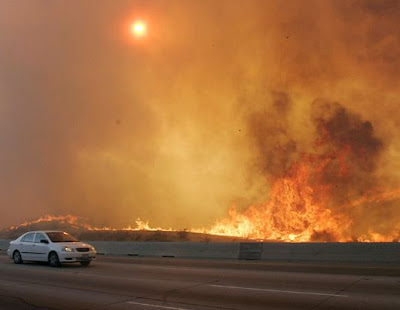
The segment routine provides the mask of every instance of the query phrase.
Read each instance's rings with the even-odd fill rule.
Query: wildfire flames
[[[281,97],[276,102],[278,118],[286,121],[265,125],[263,119],[259,122],[253,120],[255,135],[259,140],[261,160],[259,164],[273,176],[269,179],[272,184],[267,203],[239,211],[232,207],[229,211],[229,217],[220,220],[210,229],[203,231],[211,234],[226,235],[262,240],[268,239],[299,242],[319,241],[326,242],[387,242],[398,241],[400,237],[400,225],[395,211],[400,201],[400,192],[399,188],[387,189],[380,188],[377,173],[377,165],[384,147],[383,142],[376,137],[371,123],[348,111],[339,104],[322,101],[314,101],[312,121],[317,135],[311,151],[307,153],[299,153],[296,147],[298,143],[288,137],[286,129],[289,122],[288,113],[281,107],[290,105],[287,99]],[[259,134],[260,129],[269,134],[279,133],[277,139],[264,143],[265,136]],[[388,214],[394,214],[394,220],[388,221]]]
[[[336,242],[390,242],[399,240],[400,232],[400,223],[396,220],[383,228],[359,215],[378,210],[386,216],[400,200],[400,189],[384,190],[377,186],[376,166],[384,144],[375,136],[372,124],[349,112],[340,105],[324,102],[315,102],[314,107],[313,121],[317,133],[312,152],[302,153],[296,151],[296,141],[286,140],[273,143],[273,148],[268,147],[261,150],[262,155],[267,154],[268,162],[261,162],[260,166],[268,167],[271,176],[268,181],[272,184],[267,202],[263,204],[251,206],[241,211],[233,207],[229,211],[229,217],[218,220],[211,228],[199,228],[187,229],[191,232],[240,237],[256,240],[276,240],[288,242],[307,242],[311,241]],[[38,223],[53,222],[68,223],[73,227],[91,230],[116,230],[118,228],[90,226],[81,218],[70,215],[64,216],[52,216],[48,215],[31,222],[9,228],[14,229]],[[137,219],[136,226],[123,228],[118,230],[178,231],[172,228],[150,227],[149,222]],[[265,129],[279,131],[285,133],[284,122]],[[280,157],[278,162],[275,157]],[[271,162],[277,163],[271,166]]]
[[[150,227],[148,221],[142,221],[139,217],[136,221],[136,227],[129,226],[124,228],[98,227],[91,225],[87,223],[87,219],[78,216],[70,215],[46,215],[32,221],[27,221],[18,225],[12,226],[7,229],[11,230],[15,230],[30,226],[37,224],[50,223],[54,223],[67,224],[71,227],[76,229],[97,230],[107,230],[111,231],[122,230],[128,230],[139,231],[143,230],[148,231],[176,231],[171,228],[167,229],[159,227],[154,228]]]

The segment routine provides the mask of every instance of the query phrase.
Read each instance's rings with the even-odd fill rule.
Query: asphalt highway
[[[379,266],[348,264],[244,261],[204,260],[191,260],[167,258],[113,257],[100,256],[89,268],[78,265],[65,265],[60,268],[51,268],[45,264],[29,263],[15,265],[4,253],[0,255],[0,309],[24,310],[29,309],[104,309],[173,310],[254,309],[304,309],[308,310],[323,309],[358,309],[362,310],[391,309],[400,309],[400,265],[391,265]]]

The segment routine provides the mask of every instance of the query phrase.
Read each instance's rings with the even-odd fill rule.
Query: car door
[[[40,241],[44,240],[48,242],[48,240],[44,234],[42,233],[36,233],[36,234],[32,248],[32,259],[38,261],[47,261],[47,257],[48,249],[49,246],[48,243],[43,243]]]
[[[32,252],[34,251],[33,248],[33,244],[36,233],[28,233],[21,239],[20,252],[23,260],[31,260],[33,259],[33,255]]]

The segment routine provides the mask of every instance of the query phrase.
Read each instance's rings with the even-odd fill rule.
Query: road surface
[[[379,266],[335,264],[329,263],[314,263],[204,260],[191,260],[168,258],[111,257],[99,256],[97,261],[88,267],[77,265],[65,265],[60,268],[52,268],[44,264],[28,263],[16,266],[4,253],[0,255],[0,309],[20,310],[25,309],[110,309],[166,310],[263,309],[305,309],[309,310],[322,309],[358,309],[362,310],[391,309],[400,309],[400,265]]]

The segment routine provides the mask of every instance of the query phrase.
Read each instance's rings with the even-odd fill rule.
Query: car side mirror
[[[40,243],[49,244],[49,241],[44,239],[42,239],[41,238]]]

